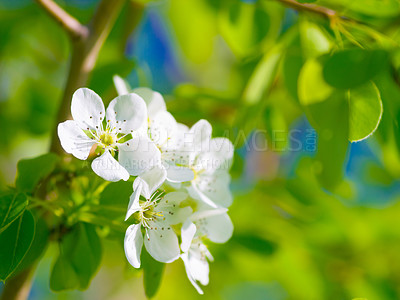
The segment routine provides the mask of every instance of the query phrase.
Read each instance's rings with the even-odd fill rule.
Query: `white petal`
[[[202,219],[209,218],[211,217],[220,215],[225,214],[228,212],[228,209],[224,208],[213,208],[208,206],[204,206],[205,209],[201,208],[193,214],[190,216],[190,220],[191,220],[194,222]]]
[[[150,119],[154,119],[155,115],[158,113],[162,111],[166,111],[166,105],[164,100],[161,94],[152,90],[148,88],[140,87],[142,88],[137,88],[132,91],[137,94],[143,98],[147,105],[148,115]]]
[[[143,173],[135,180],[140,179],[144,181],[147,189],[148,189],[148,192],[149,196],[142,194],[147,198],[148,198],[163,184],[166,179],[166,175],[167,175],[165,168],[159,165],[157,165],[148,170]]]
[[[100,97],[93,91],[87,88],[79,88],[73,95],[71,105],[71,111],[73,119],[77,122],[80,127],[85,130],[89,128],[90,129],[96,129],[96,126],[100,127],[102,120],[105,116],[105,112],[104,105]]]
[[[129,94],[131,91],[131,89],[127,81],[119,76],[118,75],[114,75],[113,78],[114,84],[118,94],[119,95]]]
[[[199,294],[203,295],[204,293],[193,277],[191,270],[191,265],[189,261],[188,254],[189,253],[184,253],[181,255],[181,259],[183,260],[185,267],[186,272],[189,280],[194,287],[195,287]]]
[[[146,136],[139,134],[137,135],[133,135],[133,138],[123,144],[118,145],[119,153],[119,161],[121,165],[125,167],[132,176],[137,176],[156,165],[160,165],[161,161],[161,154],[159,150],[153,142],[149,140]]]
[[[216,215],[201,219],[200,221],[195,222],[199,232],[203,234],[207,235],[208,239],[216,243],[224,243],[230,239],[232,235],[233,231],[233,224],[227,213],[222,214]]]
[[[199,176],[192,183],[192,185],[199,195],[199,199],[208,204],[211,205],[209,201],[214,203],[219,206],[228,207],[232,204],[233,200],[232,194],[229,187],[230,180],[230,176],[227,172],[219,170],[211,175],[205,173],[197,175]]]
[[[143,99],[139,96],[132,93],[118,96],[111,101],[107,109],[107,121],[110,121],[112,127],[116,128],[117,132],[126,133],[130,133],[134,131],[141,130],[145,127],[147,128],[147,110],[146,105]]]
[[[159,225],[159,224],[155,222],[151,225],[153,229],[146,229],[146,234],[144,242],[147,251],[155,260],[166,263],[169,263],[179,258],[180,251],[179,246],[178,239],[175,233],[172,228],[168,227],[163,230],[161,229],[163,225]]]
[[[190,130],[188,126],[184,124],[180,123],[177,123],[178,130],[182,132],[188,132]]]
[[[140,181],[140,179],[138,183],[136,179],[133,185],[133,192],[131,196],[130,195],[130,200],[128,206],[127,212],[126,214],[125,221],[134,213],[140,210],[140,204],[139,202],[140,196],[142,192],[143,186],[143,182]]]
[[[196,281],[198,281],[203,285],[207,285],[209,282],[209,265],[206,259],[199,253],[193,253],[193,251],[189,251],[188,259],[189,263],[190,272],[193,277]]]
[[[72,154],[77,158],[82,160],[86,160],[94,143],[83,131],[76,122],[71,120],[66,121],[58,125],[58,134],[60,141],[61,145],[66,152]]]
[[[121,180],[121,179],[125,181],[129,179],[129,174],[127,170],[118,163],[115,159],[109,152],[110,151],[105,151],[102,155],[94,160],[91,165],[94,172],[99,176],[106,180],[111,181],[117,181]]]
[[[167,203],[175,203],[173,204],[179,203],[187,199],[188,195],[186,192],[182,191],[175,191],[177,192],[172,192],[168,193],[165,195],[160,203],[162,204]]]
[[[196,232],[196,227],[194,223],[189,220],[187,220],[187,221],[183,223],[181,230],[181,238],[182,240],[181,245],[181,249],[183,252],[187,252],[189,249],[192,242],[194,236]]]
[[[232,159],[234,150],[233,144],[229,140],[225,138],[213,138],[210,143],[210,148],[208,151],[204,151],[200,153],[198,158],[197,163],[196,169],[205,170],[210,173],[214,172],[216,170],[224,170],[228,172],[230,168],[230,163]]]
[[[194,174],[193,170],[187,167],[176,166],[174,165],[165,164],[165,165],[167,172],[167,180],[171,182],[186,182],[190,181],[194,179]]]
[[[162,112],[157,113],[155,117],[150,121],[149,126],[149,135],[152,141],[154,141],[160,148],[164,149],[168,149],[174,146],[173,143],[174,137],[177,133],[177,123],[175,119],[169,112],[165,111],[160,111]]]
[[[181,202],[187,199],[188,195],[186,192],[170,192],[165,195],[162,199],[157,206],[157,210],[160,210],[162,214],[166,218],[165,223],[173,225],[177,224],[182,223],[192,214],[192,209],[190,206],[180,207]]]
[[[192,198],[203,202],[205,204],[211,207],[216,208],[219,206],[214,202],[202,192],[198,189],[195,183],[192,183],[192,185],[187,187],[186,188]]]
[[[210,146],[209,147],[212,132],[212,128],[209,122],[205,120],[201,120],[199,121],[193,125],[189,131],[189,136],[192,135],[192,151],[198,152],[200,151],[204,151],[208,150]]]
[[[125,254],[129,262],[133,267],[138,268],[140,267],[140,257],[143,244],[143,236],[141,230],[141,224],[135,224],[128,227],[126,233],[124,241],[124,246]]]

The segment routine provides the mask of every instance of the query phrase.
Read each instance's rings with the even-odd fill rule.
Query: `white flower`
[[[192,169],[195,175],[190,185],[187,189],[192,197],[201,201],[213,207],[229,207],[232,202],[232,195],[229,188],[230,178],[229,171],[234,149],[232,143],[226,138],[211,138],[212,127],[206,120],[200,120],[189,129],[181,128],[181,136],[184,136],[181,145],[180,151],[175,151],[173,154],[179,164],[186,165]]]
[[[101,99],[96,93],[89,89],[85,88],[80,88],[74,94],[72,98],[71,109],[73,120],[68,120],[58,125],[58,133],[61,144],[65,151],[73,155],[79,159],[84,160],[88,158],[91,148],[96,144],[104,154],[92,161],[92,169],[96,174],[109,181],[128,180],[130,172],[133,175],[137,173],[138,167],[131,167],[128,169],[122,166],[114,157],[117,152],[119,157],[128,157],[137,149],[146,149],[146,151],[140,151],[142,155],[140,157],[142,165],[151,166],[153,161],[157,160],[157,153],[148,140],[145,135],[147,124],[147,109],[144,100],[139,96],[135,94],[128,94],[117,97],[111,101],[106,111],[103,103]],[[131,148],[132,144],[135,148]]]
[[[181,255],[181,258],[184,263],[186,272],[189,280],[196,289],[200,295],[204,293],[201,288],[197,282],[204,286],[208,285],[209,281],[209,266],[208,261],[213,261],[213,258],[207,247],[200,238],[194,239],[187,252],[186,252]]]
[[[183,252],[181,255],[181,259],[183,260],[188,278],[192,284],[201,295],[203,292],[198,283],[198,282],[204,286],[209,283],[209,266],[208,261],[213,261],[213,258],[207,247],[204,243],[205,240],[209,240],[216,243],[224,243],[229,240],[233,232],[233,225],[229,217],[226,212],[226,209],[221,208],[219,209],[205,210],[194,213],[182,226],[182,239],[181,248]]]
[[[127,82],[118,76],[114,76],[114,82],[118,93],[121,95],[131,92],[136,94],[143,98],[146,103],[148,112],[148,137],[154,142],[159,153],[160,159],[157,163],[167,171],[167,180],[171,182],[184,182],[192,180],[194,177],[193,169],[183,166],[176,163],[174,154],[181,143],[181,124],[178,124],[173,116],[167,111],[165,102],[161,94],[148,88],[139,88],[131,90]],[[121,156],[120,163],[129,169],[129,165],[137,165],[137,157],[130,155],[129,157]],[[142,156],[140,152],[136,151],[136,156]]]
[[[164,181],[166,177],[166,173],[165,169],[159,166],[155,166],[140,177],[136,178],[133,185],[134,191],[131,197],[126,218],[127,220],[133,213],[138,223],[129,226],[126,232],[124,244],[125,252],[127,258],[131,265],[136,268],[140,268],[140,256],[143,242],[149,254],[158,261],[168,263],[173,261],[179,258],[180,252],[178,239],[172,225],[181,223],[188,218],[192,211],[191,207],[180,207],[180,203],[186,199],[188,195],[184,192],[172,192],[165,194],[156,190]],[[141,195],[145,199],[140,199]]]

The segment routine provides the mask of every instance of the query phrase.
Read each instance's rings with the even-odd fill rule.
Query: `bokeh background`
[[[311,52],[298,36],[305,24],[316,26],[326,34],[332,49],[343,43],[345,47],[357,47],[351,36],[364,48],[376,48],[376,41],[357,33],[338,39],[327,18],[311,12],[301,13],[277,1],[233,0],[162,0],[128,2],[100,53],[99,59],[88,85],[107,102],[117,95],[111,78],[116,73],[128,80],[132,87],[147,86],[164,94],[168,108],[178,121],[190,125],[203,118],[212,123],[214,136],[226,136],[233,141],[237,149],[231,174],[234,202],[229,211],[235,227],[234,235],[227,244],[210,246],[216,262],[210,264],[210,284],[204,288],[205,296],[198,295],[186,277],[183,263],[179,261],[167,265],[161,287],[155,299],[264,299],[273,300],[296,299],[400,299],[400,192],[399,127],[388,116],[391,109],[385,109],[379,129],[369,138],[357,143],[349,143],[344,158],[333,147],[329,153],[329,159],[343,177],[334,189],[326,190],[317,177],[322,164],[316,160],[319,134],[311,124],[297,98],[296,91],[297,77],[304,57]],[[64,31],[31,0],[0,0],[0,186],[10,185],[15,179],[17,160],[46,153],[67,74],[70,44]],[[36,272],[30,299],[145,299],[141,275],[126,262],[121,241],[105,240],[102,266],[88,290],[57,293],[50,291],[48,279],[56,247],[50,245]],[[327,0],[316,3],[326,5],[369,26],[384,38],[400,43],[398,32],[399,1]],[[88,21],[96,6],[96,0],[56,1],[83,23]],[[254,74],[273,50],[277,53],[277,63],[266,66],[262,82],[254,83]],[[387,102],[400,103],[400,91],[396,81],[385,89]],[[284,47],[278,46],[289,31],[296,36]],[[262,92],[255,102],[248,96],[254,89]],[[391,47],[392,55],[396,57],[396,47]],[[311,38],[318,42],[318,35]]]

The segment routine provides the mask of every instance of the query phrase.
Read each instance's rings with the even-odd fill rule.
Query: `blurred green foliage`
[[[108,102],[116,95],[112,81],[114,73],[126,77],[132,86],[147,85],[164,93],[168,108],[178,121],[191,125],[203,117],[212,123],[215,136],[228,136],[237,147],[232,173],[235,199],[230,211],[235,228],[234,237],[226,244],[211,247],[216,262],[211,264],[210,283],[205,289],[205,296],[199,296],[187,280],[182,261],[166,266],[156,299],[305,299],[399,299],[400,201],[400,50],[400,3],[396,0],[323,0],[311,1],[168,0],[164,1],[135,1],[146,4],[140,25],[133,33],[131,10],[125,7],[103,48],[88,85]],[[107,183],[91,175],[87,165],[74,159],[64,164],[50,154],[27,160],[47,152],[51,134],[56,125],[56,115],[67,74],[70,47],[66,34],[36,5],[28,1],[0,1],[0,178],[0,255],[2,280],[33,263],[44,254],[39,266],[30,299],[141,299],[145,297],[140,276],[144,272],[146,295],[153,295],[158,287],[147,284],[152,280],[160,280],[163,267],[152,261],[155,267],[143,272],[132,269],[125,259],[122,244],[126,225],[123,220],[131,189],[131,182]],[[63,1],[62,6],[82,22],[87,22],[95,9],[96,1]],[[34,213],[37,207],[43,208],[50,220],[50,233],[40,215]],[[82,289],[88,288],[85,292],[68,291],[55,294],[51,291]],[[17,233],[19,226],[24,227],[24,239]],[[39,200],[43,194],[47,195],[47,202]]]

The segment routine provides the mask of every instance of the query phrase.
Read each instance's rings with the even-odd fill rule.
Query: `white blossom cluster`
[[[130,89],[123,79],[116,77],[114,79],[119,96],[112,100],[106,110],[100,97],[90,89],[84,88],[78,89],[73,95],[71,109],[73,120],[68,120],[58,125],[58,133],[63,149],[80,160],[87,160],[93,153],[97,156],[90,165],[96,174],[109,181],[127,180],[134,175],[133,190],[128,206],[125,221],[132,222],[126,232],[124,244],[126,257],[133,267],[139,268],[141,264],[140,259],[143,244],[150,255],[159,262],[170,263],[180,258],[183,260],[189,280],[201,295],[203,292],[198,284],[207,285],[209,281],[209,261],[214,260],[207,247],[208,242],[224,243],[232,237],[233,225],[227,213],[227,208],[232,204],[232,197],[229,187],[230,179],[229,170],[233,156],[234,147],[227,138],[212,138],[212,126],[205,120],[200,120],[190,128],[177,122],[167,110],[162,95],[147,88]]]

